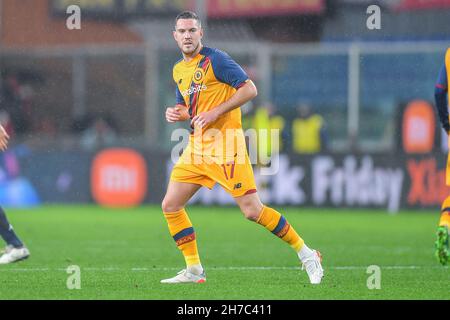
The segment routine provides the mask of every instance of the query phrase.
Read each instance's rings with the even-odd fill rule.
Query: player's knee
[[[163,213],[164,212],[175,212],[179,211],[184,207],[173,201],[170,199],[164,198],[161,205]]]
[[[251,211],[253,212],[247,212],[249,213],[244,212],[245,218],[251,221],[257,222],[255,221],[257,221],[259,216],[255,212]]]
[[[241,210],[243,213],[246,219],[253,221],[257,221],[261,212],[261,210],[262,208],[256,205],[248,205],[246,206],[241,206]]]

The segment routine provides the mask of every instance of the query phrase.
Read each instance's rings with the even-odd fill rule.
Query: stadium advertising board
[[[450,188],[446,186],[445,182],[446,178],[445,165],[444,166],[433,157],[427,157],[420,159],[408,159],[406,164],[407,168],[407,175],[409,178],[408,188],[405,201],[405,205],[408,207],[421,206],[419,207],[439,206],[442,202],[450,193]]]
[[[175,15],[181,11],[186,9],[193,8],[195,2],[192,0],[168,0],[164,1],[154,0],[51,0],[50,7],[52,14],[59,16],[66,15],[67,7],[71,5],[78,5],[81,9],[83,16],[94,18],[119,19],[123,19],[142,16],[148,16]]]
[[[259,194],[264,203],[275,205],[327,207],[344,208],[378,208],[392,212],[408,208],[439,208],[443,200],[450,192],[450,188],[445,185],[446,155],[440,151],[432,154],[416,155],[396,154],[374,155],[334,155],[324,154],[313,156],[281,155],[278,160],[272,161],[271,166],[276,166],[276,174],[265,175],[263,168],[253,167]],[[95,153],[87,152],[32,152],[17,148],[5,154],[0,167],[3,178],[0,182],[0,197],[6,206],[19,207],[49,203],[96,203],[124,207],[148,203],[160,203],[163,198],[173,163],[166,154],[159,154],[136,150],[127,152],[127,157],[121,157],[121,162],[103,151]],[[202,187],[190,202],[208,205],[227,205],[234,204],[233,200],[217,183],[212,191]],[[115,203],[122,197],[124,203]],[[120,190],[120,196],[115,195]],[[100,159],[107,155],[107,159]]]
[[[287,0],[267,0],[263,1],[257,0],[250,0],[246,1],[232,0],[227,1],[219,0],[208,0],[208,15],[211,17],[247,17],[254,16],[258,17],[263,16],[277,15],[308,14],[315,14],[322,13],[325,8],[325,0],[299,0],[295,1]]]
[[[19,168],[16,175],[29,182],[29,186],[33,188],[34,192],[39,198],[42,203],[91,203],[92,199],[89,187],[89,182],[90,164],[92,160],[92,154],[73,151],[55,152],[35,151],[29,150],[24,147],[10,148],[9,152],[14,152],[18,160]],[[10,205],[17,207],[29,206],[30,202],[28,200],[19,205]],[[20,151],[25,148],[27,151]]]
[[[407,105],[403,113],[402,126],[402,139],[403,149],[406,153],[423,154],[429,154],[433,149],[435,142],[436,125],[435,112],[433,107],[429,102],[421,100],[414,100]]]
[[[396,9],[401,10],[417,10],[424,9],[443,8],[450,7],[450,0],[426,0],[428,1],[420,0],[401,0],[395,7]]]
[[[195,0],[166,0],[166,1],[154,0],[51,0],[50,5],[50,9],[53,15],[60,16],[66,15],[67,7],[71,5],[78,5],[81,9],[83,16],[94,18],[119,19],[127,19],[135,17],[150,16],[173,16],[186,9],[195,10]],[[323,12],[325,8],[325,0],[267,0],[263,1],[257,0],[240,1],[236,0],[206,0],[208,16],[214,18],[241,17],[253,17],[277,15],[308,14],[319,14]]]
[[[93,161],[91,171],[91,188],[93,197],[96,202],[104,206],[113,207],[130,207],[138,205],[142,203],[147,193],[147,167],[144,159],[142,155],[135,151],[130,149],[121,149],[108,149],[97,154]]]
[[[450,7],[450,0],[380,0],[376,1],[370,0],[341,0],[343,3],[360,5],[367,6],[372,4],[376,4],[396,10],[401,11],[414,10],[433,9]]]
[[[432,208],[439,207],[443,200],[450,192],[450,188],[445,186],[445,156],[441,154],[427,156],[369,155],[342,155],[294,156],[280,155],[277,175],[262,175],[261,170],[256,167],[254,171],[259,193],[263,202],[278,205],[300,205],[320,207],[351,208],[375,208],[384,209],[390,212],[395,212],[403,208]],[[193,197],[193,203],[226,205],[234,203],[233,199],[221,188],[217,184],[212,191],[202,189]]]

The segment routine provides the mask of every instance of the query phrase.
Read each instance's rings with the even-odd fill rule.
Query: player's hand
[[[194,127],[203,128],[216,121],[219,116],[216,111],[215,109],[209,111],[201,113],[195,116],[191,121],[191,127],[196,128]]]
[[[181,117],[181,113],[174,107],[168,107],[166,110],[165,117],[166,115],[166,119],[169,123],[173,123],[179,121],[180,117]]]
[[[166,110],[166,119],[169,123],[173,123],[175,122],[188,120],[189,118],[190,117],[186,107],[182,106],[177,106],[173,107],[168,107]]]
[[[8,142],[10,137],[9,136],[6,132],[4,128],[0,124],[0,150],[5,151],[7,148]]]

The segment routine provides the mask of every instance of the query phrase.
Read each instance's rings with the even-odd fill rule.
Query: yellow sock
[[[262,211],[257,221],[257,223],[263,226],[277,236],[287,243],[297,252],[301,249],[304,243],[303,239],[300,237],[294,229],[282,215],[274,209],[264,206]]]
[[[182,210],[175,212],[163,212],[168,224],[169,231],[171,235],[174,239],[178,247],[181,251],[185,259],[187,267],[193,265],[200,264],[200,260],[198,252],[196,239],[195,232],[192,226],[192,224],[184,208]]]
[[[439,226],[448,226],[446,227],[450,228],[450,196],[448,196],[444,201],[442,205],[440,221],[439,222]]]

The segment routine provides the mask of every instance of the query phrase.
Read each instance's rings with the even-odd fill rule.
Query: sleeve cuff
[[[250,79],[246,79],[246,80],[238,84],[235,88],[236,89],[238,89],[245,85],[249,80]]]

